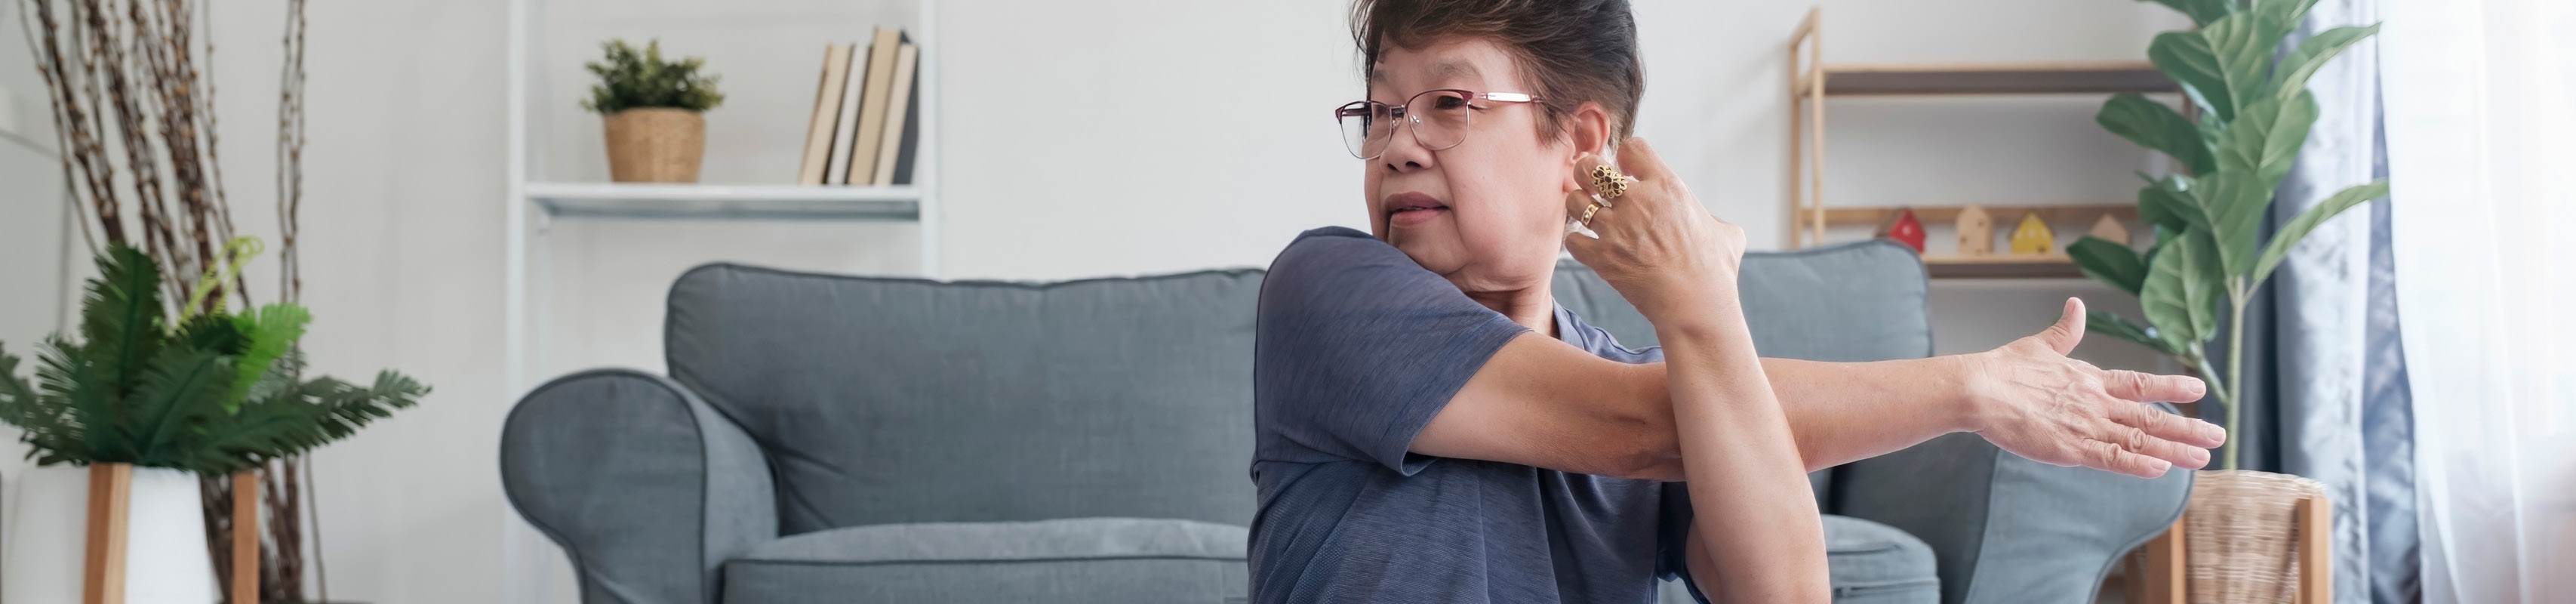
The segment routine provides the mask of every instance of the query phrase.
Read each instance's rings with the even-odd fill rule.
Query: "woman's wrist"
[[[1727,338],[1748,330],[1739,303],[1729,290],[1693,296],[1669,302],[1662,308],[1651,311],[1641,308],[1640,312],[1654,328],[1659,340],[1668,342],[1688,338]]]
[[[1951,430],[1961,432],[1982,432],[1990,422],[1987,412],[1990,389],[1987,382],[1996,378],[1993,352],[1984,352],[1933,357],[1927,361],[1937,364],[1936,379],[1930,381],[1943,394],[1944,408],[1948,410]]]

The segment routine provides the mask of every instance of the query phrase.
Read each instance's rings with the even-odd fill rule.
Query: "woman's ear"
[[[1561,186],[1567,194],[1582,189],[1583,183],[1577,181],[1572,167],[1581,161],[1586,155],[1607,157],[1610,150],[1608,140],[1610,129],[1610,119],[1606,110],[1597,102],[1587,101],[1578,106],[1568,117],[1564,133],[1570,143],[1569,152],[1565,160],[1569,169],[1562,171],[1567,175]]]
[[[1573,155],[1568,161],[1578,160],[1585,155],[1607,156],[1610,152],[1609,139],[1611,130],[1610,117],[1604,107],[1597,102],[1587,101],[1577,107],[1571,115],[1567,133],[1573,145]]]

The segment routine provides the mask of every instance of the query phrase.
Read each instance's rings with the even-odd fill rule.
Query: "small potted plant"
[[[620,38],[603,43],[604,61],[587,63],[586,68],[600,78],[582,108],[601,114],[612,181],[622,182],[696,183],[703,154],[705,125],[701,113],[722,104],[724,96],[716,90],[717,76],[701,73],[703,58],[691,57],[675,62],[663,61],[656,39],[639,52]]]

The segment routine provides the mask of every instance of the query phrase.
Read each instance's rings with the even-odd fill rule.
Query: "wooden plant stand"
[[[122,463],[91,464],[86,521],[86,542],[82,591],[84,604],[124,604],[129,520],[134,466]],[[258,525],[259,491],[257,472],[246,471],[230,474],[233,512],[231,529],[233,558],[230,603],[258,603],[259,535]]]
[[[2129,562],[2129,579],[2126,584],[2126,601],[2132,604],[2185,604],[2188,599],[2188,558],[2185,520],[2179,518],[2169,529],[2142,546]],[[2302,498],[2294,509],[2294,528],[2296,532],[2298,577],[2293,603],[2298,604],[2332,604],[2331,507],[2329,501],[2323,498]]]

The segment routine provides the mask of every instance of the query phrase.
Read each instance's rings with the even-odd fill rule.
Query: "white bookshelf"
[[[551,376],[546,364],[549,235],[555,222],[595,220],[729,221],[912,225],[919,229],[919,275],[936,279],[941,274],[939,181],[940,63],[934,0],[663,0],[644,4],[603,0],[509,0],[505,219],[505,390],[508,405]],[[773,61],[819,71],[827,43],[866,43],[867,31],[878,25],[902,27],[919,50],[913,109],[918,115],[918,145],[912,184],[891,186],[793,186],[793,171],[778,179],[747,176],[738,161],[725,171],[717,162],[738,160],[710,146],[707,184],[607,183],[604,165],[568,165],[584,154],[562,145],[601,145],[599,139],[566,134],[582,130],[567,119],[599,119],[565,110],[578,102],[570,77],[589,78],[577,66],[596,57],[595,47],[575,46],[573,38],[609,30],[640,45],[646,37],[663,37],[665,57],[746,51],[735,46],[693,47],[674,40],[697,32],[715,40],[760,31],[758,56],[729,63],[711,56],[709,69],[720,75],[749,61]],[[502,523],[505,603],[542,604],[571,601],[578,585],[553,569],[564,564],[550,541],[510,510]],[[719,85],[732,97],[719,113],[745,100],[777,102],[775,86],[746,90],[730,77]],[[761,149],[762,162],[803,152],[801,144],[792,149]],[[807,39],[802,33],[766,36],[771,32],[836,32]],[[788,54],[770,50],[785,45],[811,49]],[[720,127],[710,112],[710,141]],[[801,142],[803,111],[794,135]],[[775,182],[726,182],[726,178]]]
[[[690,185],[615,183],[529,183],[525,195],[546,215],[558,219],[601,218],[619,219],[880,221],[913,222],[920,218],[925,188],[905,185],[877,187],[770,185]]]

